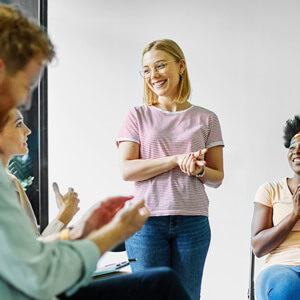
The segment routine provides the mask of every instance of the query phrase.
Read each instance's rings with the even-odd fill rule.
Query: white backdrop
[[[165,0],[109,0],[50,0],[49,4],[49,33],[56,46],[57,59],[49,68],[49,182],[57,181],[64,193],[70,185],[79,192],[82,211],[98,200],[110,195],[131,193],[132,184],[122,181],[119,170],[115,140],[128,108],[142,104],[143,81],[137,72],[141,67],[141,52],[150,41],[163,38],[173,39],[181,46],[185,54],[192,85],[192,103],[205,107],[217,113],[221,123],[225,143],[224,154],[225,178],[222,186],[218,190],[207,189],[210,199],[210,219],[212,231],[212,241],[205,269],[201,300],[222,299],[239,300],[247,298],[250,232],[253,197],[258,186],[265,181],[291,175],[282,141],[282,128],[286,120],[300,113],[299,68],[300,64],[299,17],[299,1],[247,0],[199,0]],[[57,213],[53,194],[50,189],[50,219]]]

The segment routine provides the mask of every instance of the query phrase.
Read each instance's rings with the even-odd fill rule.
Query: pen
[[[139,259],[135,258],[131,258],[127,260],[130,262],[135,262]]]

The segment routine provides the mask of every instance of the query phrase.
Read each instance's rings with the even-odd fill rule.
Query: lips
[[[156,88],[160,88],[164,86],[164,84],[168,81],[166,80],[159,80],[161,81],[153,82],[152,85]]]

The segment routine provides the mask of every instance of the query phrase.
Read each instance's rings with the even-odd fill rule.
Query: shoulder
[[[7,175],[10,180],[16,185],[19,186],[20,184],[20,183],[16,176],[11,173],[10,172],[6,170]]]
[[[204,108],[200,106],[193,105],[192,109],[190,111],[194,118],[195,117],[201,119],[201,121],[208,124],[209,125],[211,125],[215,123],[219,123],[219,120],[215,112],[212,111],[208,109]]]
[[[143,105],[135,106],[129,109],[129,111],[134,112],[143,112],[149,110],[150,106],[148,106],[144,104]]]
[[[141,106],[137,106],[129,108],[128,113],[127,111],[127,115],[131,116],[135,116],[142,115],[146,113],[149,113],[150,109],[149,106],[145,105],[139,105]]]
[[[260,189],[263,189],[268,190],[274,192],[275,192],[281,189],[285,188],[286,177],[282,179],[273,181],[264,182],[260,187]]]
[[[255,196],[255,202],[267,202],[270,204],[267,206],[271,206],[271,203],[280,195],[281,195],[282,190],[285,189],[285,179],[280,180],[265,182],[259,186]]]
[[[194,111],[196,113],[202,114],[206,116],[216,116],[216,113],[206,108],[200,106],[194,105],[193,104],[193,109],[190,111]]]

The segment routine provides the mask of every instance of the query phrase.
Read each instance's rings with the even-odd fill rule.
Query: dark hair
[[[283,138],[284,140],[284,146],[287,148],[289,148],[291,140],[299,131],[300,133],[300,115],[295,115],[294,119],[290,119],[286,121],[286,124],[283,130],[284,132]]]

